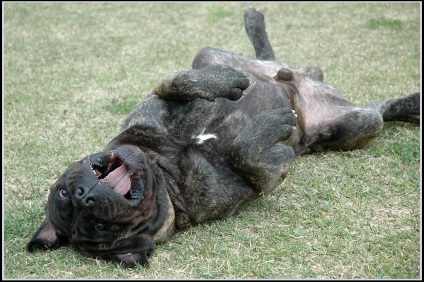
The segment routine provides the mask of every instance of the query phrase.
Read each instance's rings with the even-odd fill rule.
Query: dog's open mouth
[[[99,180],[100,183],[106,186],[128,199],[134,198],[131,192],[131,188],[132,184],[131,177],[133,173],[123,161],[112,151],[112,152],[91,158],[89,160],[91,168],[93,172]]]

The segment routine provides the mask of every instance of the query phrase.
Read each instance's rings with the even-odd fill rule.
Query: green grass
[[[174,71],[190,68],[193,57],[202,47],[210,45],[254,57],[254,51],[244,31],[243,11],[251,3],[33,3],[4,3],[4,89],[3,93],[4,171],[3,201],[4,213],[4,278],[140,278],[144,279],[179,278],[415,278],[421,277],[420,258],[421,215],[420,198],[420,126],[399,122],[387,123],[381,135],[362,150],[347,152],[328,152],[300,157],[295,161],[287,178],[273,193],[250,204],[237,216],[226,220],[207,222],[183,233],[178,233],[168,242],[158,246],[150,260],[151,268],[127,270],[116,264],[86,257],[66,247],[50,252],[38,252],[30,256],[23,248],[43,219],[48,188],[72,161],[99,150],[118,133],[120,125],[128,111],[163,77]],[[264,2],[253,4],[265,13],[268,33],[276,55],[281,60],[295,67],[305,64],[320,65],[325,72],[325,80],[342,90],[350,100],[361,106],[373,101],[411,93],[420,90],[420,3],[293,3]]]
[[[388,19],[383,16],[377,19],[370,19],[368,22],[369,26],[371,29],[375,29],[381,27],[386,27],[394,29],[402,29],[402,21],[398,20]]]

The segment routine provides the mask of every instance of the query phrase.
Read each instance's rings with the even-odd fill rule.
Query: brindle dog
[[[175,230],[183,230],[206,220],[224,218],[234,215],[244,204],[272,191],[283,181],[296,155],[330,149],[349,150],[361,148],[382,131],[384,121],[396,119],[420,123],[420,93],[371,104],[363,109],[348,101],[335,87],[323,82],[323,72],[317,67],[306,66],[296,70],[276,60],[265,30],[264,16],[254,8],[248,8],[244,14],[246,31],[256,51],[256,59],[251,59],[215,48],[204,48],[195,57],[192,70],[177,72],[163,79],[135,108],[124,121],[121,132],[99,153],[92,154],[70,165],[63,175],[52,185],[45,211],[46,218],[27,245],[27,250],[32,251],[36,245],[46,249],[55,249],[66,242],[88,255],[111,259],[132,267],[137,263],[146,266],[157,242],[168,240]]]

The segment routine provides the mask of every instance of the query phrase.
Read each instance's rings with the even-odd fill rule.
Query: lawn
[[[421,66],[420,39],[421,3],[285,3],[281,2],[127,3],[10,3],[3,3],[3,247],[4,278],[94,278],[98,279],[127,278],[153,279],[186,278],[421,278],[421,191],[420,126],[401,122],[387,122],[382,134],[361,150],[346,152],[327,152],[299,157],[292,166],[289,176],[273,193],[250,204],[237,216],[226,220],[206,222],[186,232],[177,234],[168,242],[157,247],[147,270],[140,267],[128,270],[114,263],[86,257],[66,246],[51,252],[25,253],[25,246],[43,219],[49,187],[70,163],[86,155],[100,150],[116,135],[125,116],[160,79],[172,72],[189,68],[196,53],[204,46],[213,46],[254,57],[254,51],[244,31],[243,10],[251,4],[264,12],[269,36],[277,58],[294,67],[310,64],[319,66],[325,71],[325,80],[338,88],[354,103],[364,107],[369,101],[385,99],[416,92],[421,89]]]

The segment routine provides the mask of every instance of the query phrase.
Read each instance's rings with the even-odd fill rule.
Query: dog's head
[[[38,246],[47,249],[55,249],[67,242],[87,255],[96,256],[121,262],[126,266],[131,267],[138,263],[144,266],[148,264],[147,258],[153,251],[156,241],[165,240],[173,228],[174,211],[165,188],[165,182],[156,165],[150,161],[140,149],[131,145],[124,145],[112,150],[91,155],[70,165],[62,176],[52,185],[45,210],[46,218],[27,245],[27,249],[30,253]]]

